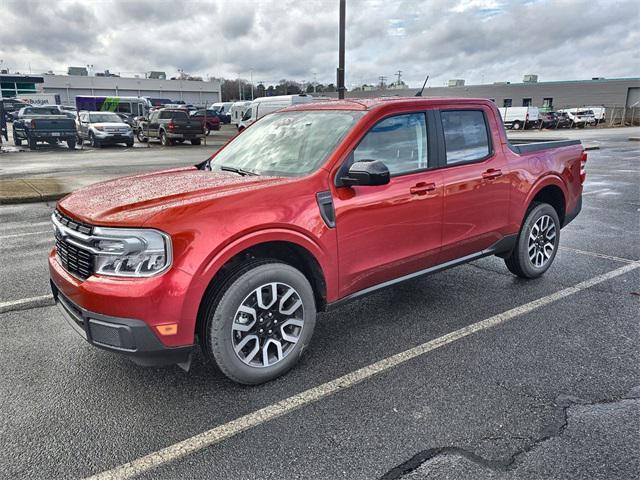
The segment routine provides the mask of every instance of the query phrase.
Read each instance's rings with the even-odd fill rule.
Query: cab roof
[[[380,107],[392,105],[400,105],[425,106],[447,104],[445,105],[468,104],[489,104],[490,100],[479,98],[439,97],[377,97],[379,98],[361,99],[354,99],[334,100],[299,104],[284,108],[280,111],[326,110],[338,110],[369,111]]]

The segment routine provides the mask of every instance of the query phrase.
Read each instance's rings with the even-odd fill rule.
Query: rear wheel
[[[21,146],[22,142],[22,140],[16,136],[16,134],[14,131],[13,136],[13,140],[15,145],[17,146]]]
[[[310,283],[300,271],[286,264],[268,260],[251,262],[234,273],[215,297],[210,300],[207,310],[206,348],[224,374],[236,382],[246,384],[259,384],[281,376],[297,363],[310,340],[315,326],[316,316],[315,298]]]
[[[37,141],[30,136],[28,136],[27,140],[29,147],[29,148],[33,150],[37,148]]]
[[[505,259],[506,267],[514,274],[523,278],[535,278],[541,276],[551,265],[558,250],[560,235],[560,222],[557,212],[551,205],[544,203],[537,203],[529,211],[521,228],[515,248],[509,257]]]
[[[520,130],[522,127],[521,123],[519,121],[515,121],[514,123],[513,121],[512,128],[514,130]]]
[[[192,139],[191,142],[192,145],[200,145],[201,143],[201,139]]]
[[[68,138],[66,142],[69,150],[75,150],[76,144],[76,139],[74,138]]]

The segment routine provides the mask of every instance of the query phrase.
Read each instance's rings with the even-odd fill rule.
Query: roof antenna
[[[429,78],[429,75],[427,75],[427,76],[420,91],[415,94],[415,96],[420,97],[421,97],[426,85]]]

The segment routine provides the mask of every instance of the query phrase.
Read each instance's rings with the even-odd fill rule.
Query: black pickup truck
[[[140,121],[137,132],[138,138],[142,143],[154,138],[158,138],[163,145],[171,145],[189,140],[194,145],[200,145],[204,134],[203,123],[199,120],[190,118],[187,111],[183,109],[161,109],[150,113],[149,119]]]
[[[75,121],[56,110],[49,107],[33,107],[32,106],[22,108],[13,124],[13,139],[16,146],[21,145],[23,140],[26,141],[30,149],[35,149],[38,142],[45,142],[54,145],[62,141],[66,142],[69,149],[71,150],[75,149],[77,133]]]

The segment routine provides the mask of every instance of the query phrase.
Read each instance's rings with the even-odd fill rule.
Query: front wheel
[[[316,323],[316,310],[314,293],[309,281],[299,270],[275,260],[253,261],[241,268],[229,279],[219,293],[210,301],[207,309],[206,346],[207,352],[212,356],[223,373],[233,381],[244,384],[260,384],[281,376],[296,364],[310,341]]]
[[[173,142],[168,138],[166,133],[163,131],[161,131],[160,134],[160,139],[161,145],[166,146],[168,146],[172,144]]]
[[[521,228],[515,248],[509,257],[505,259],[506,266],[512,273],[520,277],[529,279],[538,277],[545,273],[551,265],[558,250],[560,235],[560,222],[557,212],[551,205],[544,203],[538,203],[529,211]]]
[[[192,139],[191,142],[192,145],[201,145],[201,139]]]

